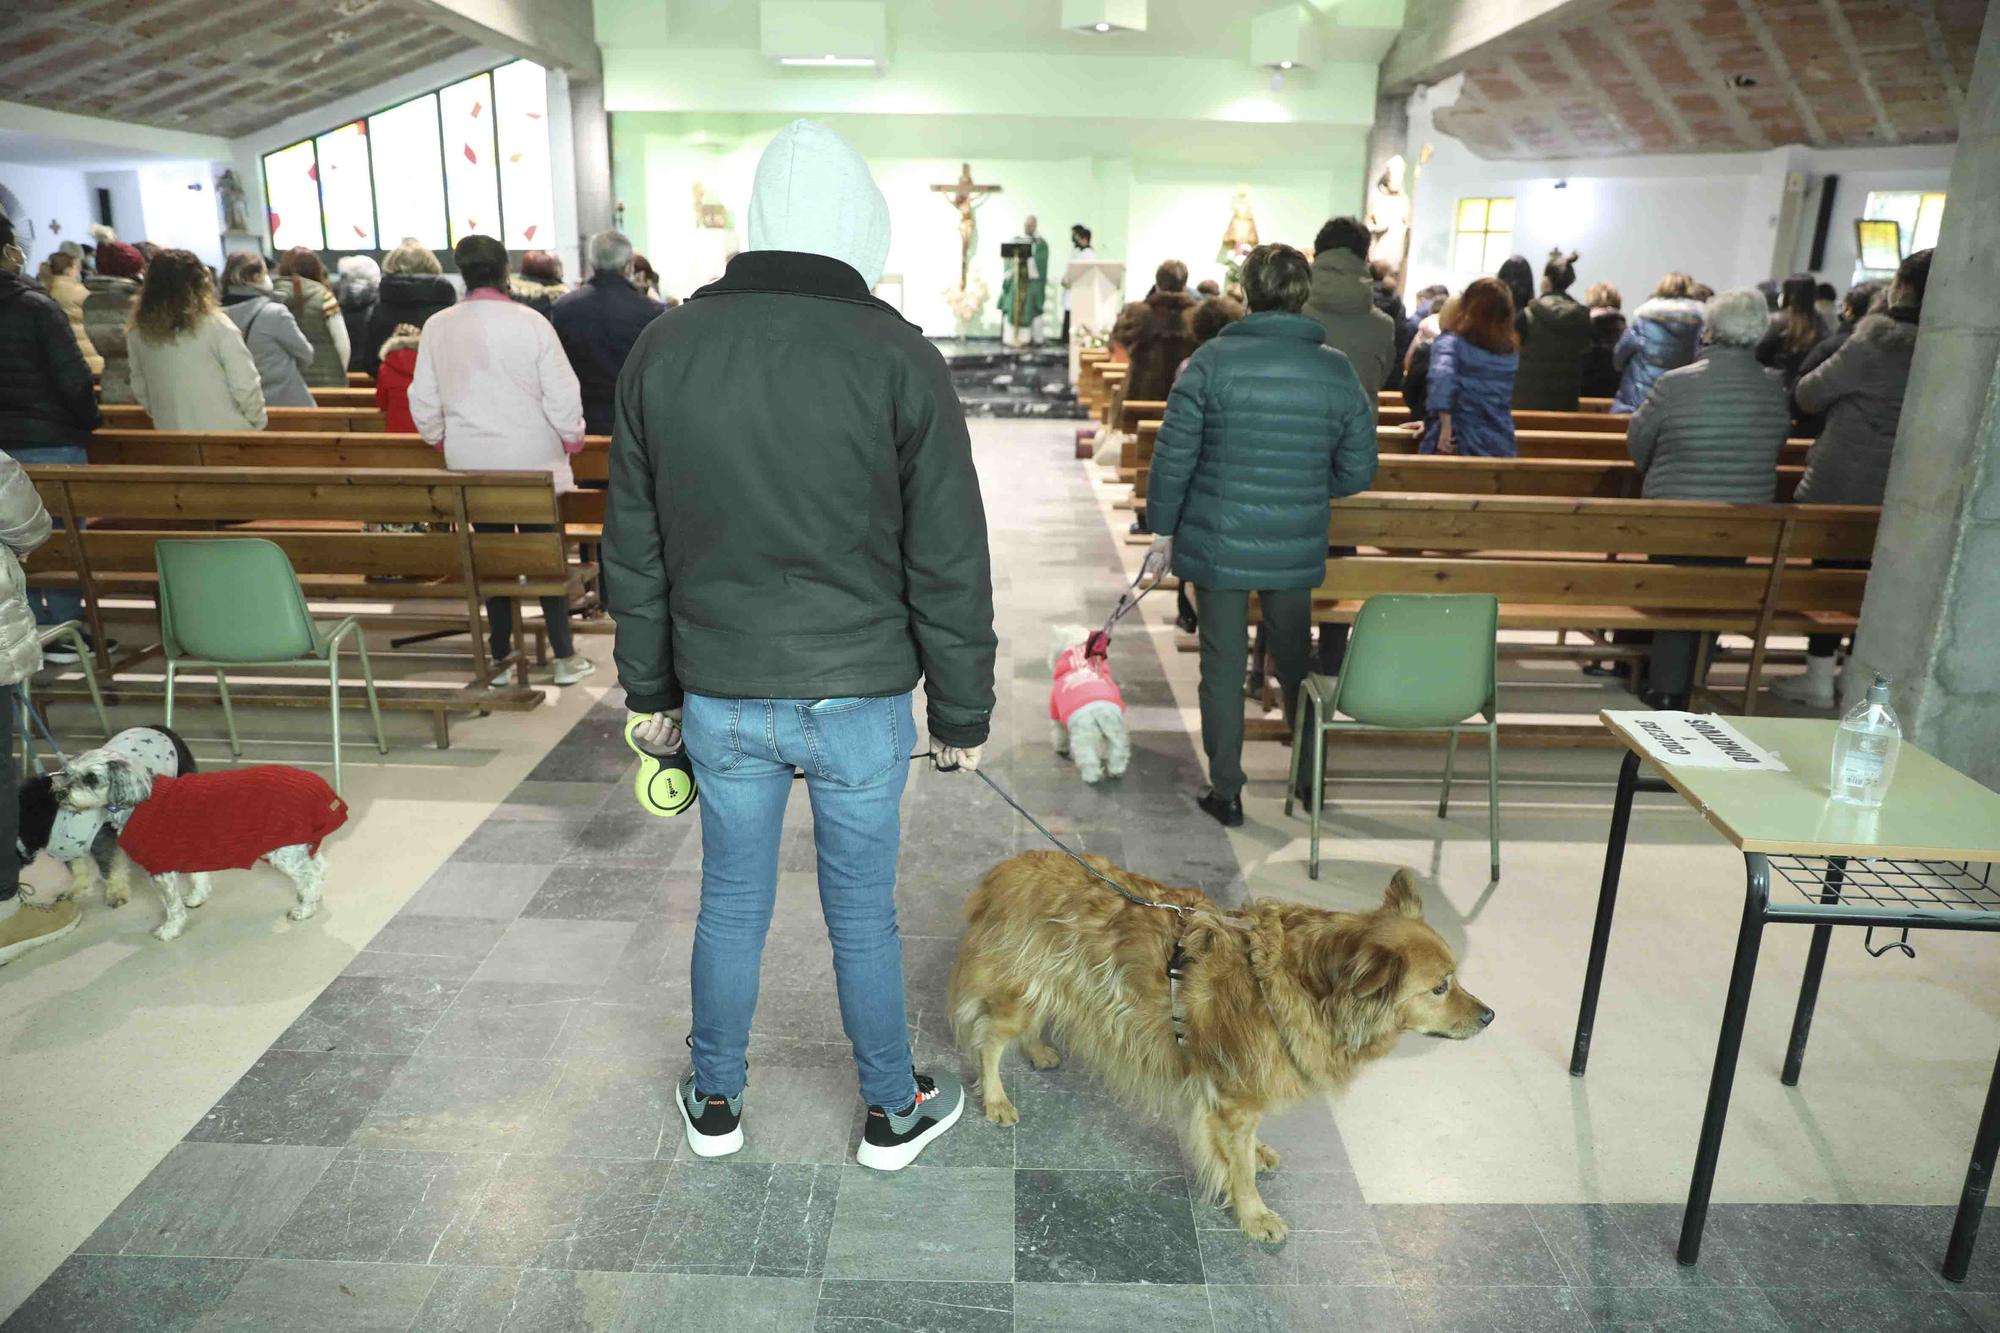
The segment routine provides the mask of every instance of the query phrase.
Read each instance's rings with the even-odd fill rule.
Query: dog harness
[[[86,810],[58,809],[52,824],[45,852],[57,861],[68,863],[87,856],[99,832],[107,822],[120,829],[132,813],[126,808],[98,807]],[[123,755],[137,768],[150,774],[153,780],[179,776],[179,761],[172,739],[155,727],[143,726],[128,729],[113,736],[102,748]]]
[[[324,780],[305,770],[279,765],[261,765],[155,780],[152,795],[133,810],[119,841],[128,856],[150,874],[246,869],[276,849],[302,845],[315,855],[324,838],[345,824],[349,809]]]

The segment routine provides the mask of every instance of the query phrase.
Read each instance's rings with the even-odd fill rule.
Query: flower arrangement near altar
[[[962,330],[969,327],[984,313],[989,297],[989,289],[983,278],[973,274],[963,286],[946,287],[941,294]]]

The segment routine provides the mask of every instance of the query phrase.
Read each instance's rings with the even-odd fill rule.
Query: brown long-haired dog
[[[1185,1045],[1175,1044],[1167,967],[1180,915],[1127,902],[1059,852],[1019,854],[991,869],[968,901],[968,928],[950,979],[953,1031],[968,1060],[977,1062],[985,1115],[1001,1125],[1019,1120],[1000,1076],[1000,1055],[1015,1040],[1031,1066],[1048,1069],[1059,1060],[1043,1036],[1050,1032],[1127,1100],[1176,1122],[1205,1192],[1228,1200],[1244,1232],[1261,1240],[1280,1241],[1288,1228],[1259,1196],[1256,1171],[1278,1166],[1278,1155],[1255,1137],[1261,1118],[1313,1094],[1337,1089],[1409,1031],[1464,1040],[1490,1024],[1494,1012],[1457,984],[1454,953],[1426,923],[1412,875],[1397,871],[1378,910],[1362,915],[1266,901],[1224,913],[1197,890],[1165,886],[1093,856],[1088,862],[1136,895],[1189,908],[1182,940]]]

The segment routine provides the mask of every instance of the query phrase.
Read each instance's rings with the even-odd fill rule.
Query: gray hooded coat
[[[1803,412],[1825,414],[1825,428],[1809,452],[1806,471],[1795,496],[1801,502],[1877,505],[1882,502],[1918,333],[1918,311],[1907,306],[1864,317],[1837,352],[1798,381],[1793,394]]]

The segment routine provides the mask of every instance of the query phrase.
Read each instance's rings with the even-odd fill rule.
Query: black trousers
[[[563,597],[544,597],[539,599],[543,612],[551,653],[559,659],[574,656],[575,649],[567,599]],[[504,597],[488,598],[486,605],[489,621],[489,652],[496,663],[511,654],[515,627],[514,600]],[[475,531],[490,533],[548,533],[554,530],[550,525],[524,524],[474,524]]]
[[[1650,686],[1654,691],[1670,695],[1688,695],[1700,682],[1694,680],[1695,663],[1705,638],[1711,658],[1718,635],[1692,631],[1659,631],[1653,633],[1649,675]],[[1739,557],[1651,557],[1656,561],[1685,565],[1722,566],[1740,565],[1744,563]]]
[[[1200,700],[1202,737],[1213,792],[1226,799],[1239,795],[1245,781],[1241,757],[1246,709],[1240,685],[1248,643],[1249,591],[1199,588]],[[1285,713],[1289,720],[1296,705],[1297,693],[1310,668],[1312,588],[1256,592],[1284,696]]]
[[[18,891],[21,866],[17,843],[19,827],[18,790],[19,770],[14,751],[14,735],[18,690],[10,686],[0,690],[5,697],[0,703],[0,901],[14,898]]]

